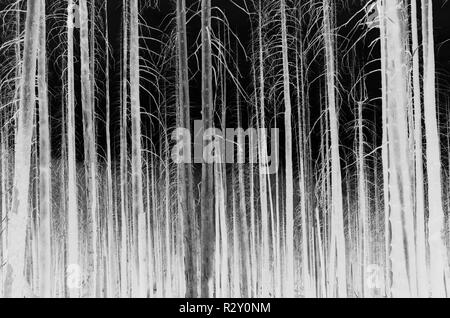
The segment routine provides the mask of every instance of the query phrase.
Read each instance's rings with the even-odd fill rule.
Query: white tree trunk
[[[201,242],[202,249],[201,253],[202,257],[201,280],[201,296],[205,298],[213,296],[213,280],[214,258],[214,224],[213,220],[214,206],[214,200],[209,196],[214,190],[214,170],[213,164],[203,163],[202,172],[201,203],[201,229],[202,233]],[[205,131],[213,127],[214,108],[213,101],[212,72],[211,13],[211,0],[202,0],[202,62],[202,96],[203,118],[203,127]],[[203,140],[204,146],[208,146],[208,140]]]
[[[75,112],[74,59],[74,42],[73,38],[74,24],[74,5],[73,0],[68,0],[67,43],[68,46],[67,51],[67,82],[68,90],[66,100],[67,98],[67,144],[68,148],[67,155],[68,176],[67,183],[67,219],[68,229],[67,240],[68,268],[80,268],[79,257],[79,232],[78,205],[76,167]],[[75,298],[79,296],[79,289],[74,286],[68,286],[69,297]]]
[[[390,174],[389,183],[390,190],[389,195],[389,201],[391,209],[389,218],[392,233],[390,251],[390,260],[392,268],[392,297],[409,297],[414,295],[417,291],[415,286],[416,282],[415,278],[416,272],[415,262],[412,194],[412,184],[410,172],[410,155],[408,129],[408,95],[406,63],[406,48],[404,44],[405,32],[402,27],[401,16],[402,11],[401,2],[397,1],[386,1],[383,6],[383,21],[385,32],[382,37],[386,37],[386,53],[383,58],[386,66],[386,80],[383,88],[386,92],[387,132],[389,143],[389,170]]]
[[[121,94],[121,109],[120,146],[120,181],[121,203],[121,247],[120,251],[121,283],[121,296],[124,297],[128,296],[130,279],[129,274],[129,253],[128,242],[129,238],[128,227],[128,219],[129,215],[128,208],[128,149],[127,136],[128,132],[127,128],[128,102],[128,31],[129,27],[128,18],[128,0],[123,0],[123,5],[122,9],[123,13],[123,30],[122,67],[122,76],[121,81],[122,85]]]
[[[39,42],[39,29],[41,10],[41,1],[27,0],[27,16],[26,21],[22,72],[20,83],[20,92],[19,96],[20,100],[16,134],[15,157],[15,167],[12,210],[9,217],[8,228],[8,259],[4,293],[5,297],[22,297],[28,294],[25,273],[25,257],[26,233],[29,211],[29,186],[31,162],[31,150],[33,130],[33,123],[36,99],[35,92],[36,82],[35,84],[37,53]]]
[[[38,59],[39,67],[39,161],[40,165],[39,190],[39,201],[40,199],[39,217],[39,279],[40,283],[39,288],[39,296],[47,298],[51,297],[51,290],[52,284],[51,275],[52,271],[51,262],[51,182],[50,159],[51,160],[50,148],[51,146],[49,120],[48,97],[46,43],[46,19],[45,0],[41,0],[40,36],[39,55]]]
[[[293,213],[294,207],[294,201],[293,190],[294,186],[293,177],[293,157],[292,126],[292,113],[290,84],[290,80],[288,52],[287,29],[286,14],[286,7],[285,0],[281,0],[281,18],[282,40],[283,70],[284,94],[285,111],[284,115],[285,121],[285,133],[286,177],[286,196],[285,200],[286,214],[286,247],[287,251],[286,258],[286,281],[285,286],[286,292],[286,296],[290,298],[294,297],[294,217]]]
[[[259,183],[260,191],[261,227],[260,237],[261,241],[260,249],[261,281],[259,285],[262,294],[257,296],[267,297],[269,294],[270,261],[269,240],[268,207],[267,194],[267,171],[266,162],[268,157],[267,142],[267,137],[266,130],[261,129],[258,136],[259,162]],[[259,3],[259,25],[258,29],[259,43],[259,105],[260,110],[259,117],[259,127],[264,128],[266,127],[265,110],[265,77],[264,62],[263,19],[263,12],[262,1],[260,0]]]
[[[139,267],[139,293],[140,297],[146,297],[148,293],[147,275],[148,275],[147,261],[146,232],[146,218],[143,207],[142,153],[141,140],[141,123],[140,100],[140,73],[139,50],[139,11],[138,0],[131,0],[130,5],[130,67],[131,107],[132,129],[132,181],[133,203],[133,216],[137,218],[137,226],[138,248],[139,254],[138,259]]]
[[[424,103],[426,146],[426,154],[427,162],[426,166],[428,178],[429,225],[428,223],[430,256],[430,284],[432,297],[440,298],[446,296],[445,275],[445,269],[447,262],[447,256],[444,241],[444,216],[442,196],[441,175],[441,155],[439,129],[437,119],[437,114],[435,68],[435,63],[433,21],[433,3],[429,0],[422,0],[422,7],[423,33],[424,45]]]
[[[186,294],[186,298],[196,298],[198,293],[197,268],[195,258],[197,252],[195,239],[196,223],[195,212],[193,198],[194,198],[192,180],[192,167],[190,163],[180,167],[179,171],[180,177],[180,198],[184,213],[183,217],[184,225],[185,271],[186,283],[187,287]],[[186,22],[186,7],[185,0],[177,0],[178,51],[179,57],[178,64],[179,68],[178,72],[179,98],[180,108],[178,111],[179,117],[179,125],[191,131],[190,112],[189,77],[188,68],[188,59]],[[189,148],[188,158],[192,159],[192,155]]]
[[[81,86],[82,98],[84,138],[86,179],[87,189],[86,189],[88,204],[88,240],[90,249],[88,257],[89,268],[86,272],[87,276],[87,291],[90,296],[95,296],[97,292],[98,266],[98,233],[97,218],[98,218],[96,173],[97,171],[97,158],[95,142],[94,113],[91,66],[89,40],[89,30],[87,0],[80,0],[79,4],[80,16],[80,37],[81,59]]]
[[[332,190],[331,201],[332,205],[331,230],[331,261],[330,266],[331,271],[330,275],[332,292],[338,297],[347,297],[347,288],[346,284],[347,280],[346,265],[346,245],[344,231],[343,199],[342,194],[342,186],[341,169],[339,145],[339,122],[337,113],[336,78],[335,53],[332,29],[332,0],[324,0],[323,4],[324,18],[324,28],[323,32],[325,44],[326,63],[328,108],[329,115],[331,142],[331,174]]]

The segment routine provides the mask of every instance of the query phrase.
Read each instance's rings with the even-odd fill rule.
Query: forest
[[[0,298],[445,298],[450,297],[450,4],[444,0],[0,0]]]

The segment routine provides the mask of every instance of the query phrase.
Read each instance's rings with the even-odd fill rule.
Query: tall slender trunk
[[[51,246],[50,242],[51,238],[51,196],[50,147],[51,144],[50,139],[49,114],[48,105],[48,97],[46,43],[46,15],[45,0],[39,0],[41,3],[39,58],[38,56],[39,70],[39,161],[40,165],[39,190],[40,190],[39,197],[40,202],[39,215],[39,276],[40,283],[39,290],[40,297],[50,298],[51,294],[51,288],[52,284],[51,277]]]
[[[67,222],[68,226],[67,231],[67,257],[68,267],[76,267],[80,268],[79,257],[79,230],[77,185],[76,168],[75,111],[74,58],[74,41],[73,37],[74,25],[74,5],[73,0],[69,0],[68,4],[67,41],[68,48],[67,61],[67,112],[67,193]],[[79,296],[78,286],[68,286],[69,293],[69,297],[75,298]]]
[[[412,187],[410,171],[410,153],[408,136],[407,95],[408,97],[407,77],[406,48],[403,40],[405,36],[401,21],[402,8],[399,1],[388,1],[383,3],[382,21],[384,32],[380,38],[386,38],[386,52],[382,54],[382,59],[386,66],[386,78],[383,82],[383,86],[386,96],[384,108],[386,112],[387,120],[386,133],[389,141],[388,148],[389,155],[388,168],[390,173],[389,180],[389,203],[392,208],[389,214],[389,221],[391,229],[390,247],[388,251],[392,270],[392,296],[397,297],[413,296],[416,292],[414,275],[416,274],[415,267],[415,260],[413,247],[414,239],[414,233],[412,211]]]
[[[129,27],[128,18],[128,0],[123,0],[123,28],[122,68],[122,76],[121,81],[122,85],[121,94],[121,103],[120,148],[120,176],[121,208],[121,247],[120,252],[121,262],[121,296],[126,297],[129,290],[129,255],[128,242],[129,238],[128,227],[128,219],[129,215],[128,208],[128,141],[127,143],[128,131],[127,127],[128,119],[128,50],[128,31]]]
[[[201,296],[205,298],[213,296],[213,291],[214,247],[214,223],[213,219],[214,207],[214,199],[210,196],[214,189],[214,168],[212,164],[207,163],[203,163],[202,170],[201,209],[201,231],[202,249],[201,253],[202,257],[201,280]],[[202,25],[201,29],[202,37],[202,103],[203,127],[205,131],[213,128],[214,122],[213,88],[212,85],[212,63],[211,24],[211,0],[202,0]],[[203,139],[204,150],[212,140]]]
[[[290,93],[290,80],[288,52],[287,30],[286,11],[286,7],[285,0],[281,0],[281,18],[282,40],[283,70],[284,94],[285,111],[284,115],[285,121],[285,128],[286,182],[286,199],[285,203],[286,213],[286,246],[287,250],[286,259],[287,274],[286,281],[286,296],[290,298],[294,297],[294,222],[293,207],[294,201],[293,190],[294,186],[293,177],[293,153],[292,149],[293,145],[292,136],[292,110]]]
[[[106,108],[106,165],[107,183],[106,187],[107,191],[107,230],[108,271],[107,269],[108,275],[107,297],[118,297],[118,292],[117,283],[118,279],[117,274],[117,247],[115,237],[117,235],[115,223],[116,221],[117,223],[116,208],[114,207],[112,165],[111,125],[111,112],[110,89],[110,47],[109,35],[108,2],[105,0],[105,18],[106,58],[105,73],[106,81],[105,86]]]
[[[87,228],[89,252],[88,259],[89,268],[86,273],[88,274],[87,291],[90,296],[95,296],[97,291],[96,287],[97,285],[98,263],[97,254],[98,250],[97,215],[97,188],[96,183],[97,159],[95,141],[94,116],[93,94],[92,87],[92,77],[90,65],[89,29],[87,0],[80,0],[79,4],[80,24],[81,73],[81,85],[83,117],[83,129],[85,157],[86,181],[87,188],[86,193],[88,205],[88,223]]]
[[[165,223],[164,221],[165,228],[164,232],[165,238],[164,237],[165,251],[166,263],[168,268],[166,272],[165,297],[171,297],[172,293],[172,287],[173,269],[172,265],[173,261],[172,255],[172,251],[170,243],[170,229],[172,221],[171,218],[170,200],[166,199],[170,197],[170,184],[171,180],[170,171],[166,171],[164,175],[165,175],[165,218]],[[164,105],[166,106],[166,110],[164,112],[164,127],[168,127],[167,98],[167,92],[165,84],[164,87],[164,96]],[[164,133],[164,142],[166,149],[170,149],[169,137],[167,133]],[[168,151],[166,151],[164,161],[167,168],[170,164],[170,155]],[[179,105],[179,100],[177,94],[177,105]],[[177,120],[180,119],[178,114]],[[147,171],[149,170],[147,163]],[[178,21],[176,25],[179,25]],[[177,109],[178,112],[181,109]],[[149,190],[147,188],[147,193]]]
[[[220,216],[221,248],[222,249],[221,256],[221,277],[222,297],[229,297],[230,293],[230,289],[229,286],[231,285],[228,281],[228,254],[228,236],[227,213],[227,200],[228,196],[227,177],[227,170],[225,160],[226,156],[225,149],[221,149],[219,156],[221,158],[220,162],[217,166],[217,173],[221,178],[215,178],[215,180],[219,190],[218,196],[216,198],[216,202],[219,206]],[[227,108],[227,80],[226,76],[227,72],[225,63],[227,63],[225,59],[224,65],[219,65],[219,75],[221,79],[220,91],[221,105],[221,126],[222,132],[226,132]],[[223,51],[221,53],[225,58],[225,53],[228,43],[227,35],[224,28],[223,32],[219,29],[222,34],[224,43],[224,47],[219,50]],[[237,267],[235,272],[239,272],[239,267]],[[237,241],[237,245],[239,245],[239,241]],[[232,208],[235,208],[234,203]],[[232,180],[235,175],[233,174]]]
[[[268,209],[267,188],[267,159],[268,155],[267,144],[267,136],[266,131],[264,128],[266,124],[265,111],[265,77],[264,66],[264,52],[263,29],[263,10],[262,1],[260,0],[258,17],[259,21],[258,31],[259,51],[259,109],[259,132],[258,138],[259,160],[259,189],[261,216],[261,230],[260,234],[261,244],[260,258],[261,268],[261,278],[260,287],[263,297],[268,296],[269,290],[270,262],[269,239]]]
[[[387,102],[388,100],[387,91],[387,79],[386,75],[387,71],[387,50],[386,27],[386,18],[384,2],[379,0],[377,3],[377,8],[380,18],[380,37],[381,57],[382,93],[382,164],[383,186],[384,220],[384,264],[385,270],[384,277],[385,293],[386,297],[390,297],[391,293],[391,278],[390,249],[391,234],[390,221],[389,221],[391,210],[389,186],[390,173],[389,172],[389,159],[390,157],[388,144],[389,140],[388,130]]]
[[[245,140],[241,130],[239,130],[238,141],[238,145],[242,145],[238,150],[238,159],[239,166],[238,170],[239,194],[239,221],[240,225],[239,232],[239,239],[241,247],[241,274],[242,278],[241,287],[241,294],[243,298],[249,298],[250,278],[251,275],[250,270],[250,256],[247,214],[246,195],[244,168],[245,168]],[[242,125],[241,102],[239,89],[237,89],[237,114],[238,128],[242,129]],[[253,168],[250,164],[248,168],[253,169]],[[250,145],[252,145],[252,141],[250,141]],[[233,256],[237,258],[237,255]]]
[[[307,155],[306,151],[307,145],[306,140],[306,129],[305,125],[306,121],[306,90],[305,61],[306,55],[304,54],[303,41],[303,35],[300,27],[298,38],[298,41],[296,65],[296,76],[298,116],[298,149],[299,187],[300,203],[301,225],[301,265],[303,284],[306,298],[312,296],[310,292],[310,283],[311,285],[308,261],[309,257],[307,232],[308,234],[307,221],[307,209],[308,205],[307,198]],[[299,17],[301,17],[302,11],[299,7],[298,11]],[[324,269],[325,264],[322,265]]]
[[[183,217],[184,225],[185,272],[186,286],[186,298],[195,298],[198,296],[197,267],[195,256],[197,252],[195,237],[196,226],[194,205],[193,198],[193,176],[191,163],[179,166],[181,206],[184,213]],[[187,33],[186,28],[186,7],[185,0],[177,0],[178,51],[179,101],[179,109],[177,113],[179,116],[179,126],[191,131],[190,108],[189,80],[188,67]],[[191,147],[190,143],[187,156],[192,160]]]
[[[137,227],[135,237],[137,237],[137,247],[136,252],[138,252],[139,294],[142,297],[146,297],[148,293],[147,274],[148,276],[147,261],[147,252],[145,235],[146,231],[145,213],[143,207],[142,153],[141,140],[141,123],[140,100],[140,73],[139,50],[139,11],[138,0],[130,0],[130,83],[131,91],[130,95],[131,99],[132,138],[132,182],[133,204],[133,217],[137,219]]]
[[[442,198],[441,173],[441,155],[439,129],[438,125],[437,116],[435,64],[433,21],[433,2],[428,0],[422,0],[422,7],[423,34],[424,44],[424,109],[425,121],[426,149],[428,184],[429,220],[428,228],[429,232],[428,240],[430,251],[430,275],[431,293],[433,297],[446,297],[445,274],[445,267],[447,263],[447,256],[444,241],[444,215]]]
[[[335,53],[332,26],[333,14],[332,16],[333,0],[324,0],[323,4],[324,18],[324,36],[326,60],[327,88],[328,107],[331,139],[331,183],[332,181],[331,192],[332,211],[331,220],[331,236],[332,241],[331,248],[331,275],[332,283],[331,285],[332,291],[338,297],[347,297],[346,275],[346,245],[344,231],[344,223],[341,169],[339,143],[339,124],[337,112],[336,79]]]
[[[251,278],[251,288],[250,297],[256,297],[257,293],[257,250],[256,246],[257,238],[257,234],[256,225],[257,227],[255,204],[255,163],[249,160],[249,179],[250,192],[249,196],[250,204],[250,258],[249,262],[251,267],[251,271],[249,274]],[[256,91],[258,86],[258,81],[256,71],[257,67],[257,63],[256,61],[252,63],[253,77],[253,84],[255,91],[255,101],[256,99],[255,113],[258,114],[257,103],[257,99],[258,100]],[[251,136],[249,141],[250,145],[249,150],[249,158],[254,158],[255,154],[257,155],[259,147],[259,143],[255,144],[254,136]],[[253,118],[248,121],[249,126],[251,127],[255,121]],[[255,46],[253,43],[252,48],[253,54],[256,54]]]
[[[367,266],[369,260],[368,256],[369,250],[369,234],[368,227],[369,223],[368,219],[367,196],[366,171],[365,173],[366,165],[364,146],[364,138],[363,115],[363,103],[361,100],[358,104],[358,171],[359,169],[358,178],[358,190],[359,210],[360,218],[359,223],[361,246],[361,264],[362,292],[362,297],[369,297],[368,292],[369,292],[366,277]],[[360,89],[364,91],[364,88]]]
[[[36,97],[35,92],[36,82],[35,84],[37,53],[39,42],[39,29],[42,1],[27,0],[27,15],[26,20],[22,71],[20,84],[19,107],[16,135],[13,199],[12,208],[9,219],[8,226],[8,260],[4,294],[7,297],[21,297],[27,294],[27,284],[25,276],[25,259],[26,233],[29,211],[29,186],[31,162],[31,152],[33,129],[33,123]]]

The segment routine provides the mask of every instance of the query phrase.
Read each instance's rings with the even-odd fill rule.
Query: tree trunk
[[[358,168],[359,171],[358,176],[358,188],[359,210],[359,214],[360,218],[359,223],[359,229],[361,245],[361,264],[362,292],[362,297],[369,297],[368,284],[366,278],[367,265],[369,260],[368,256],[369,250],[369,234],[368,227],[369,223],[368,219],[367,198],[367,193],[366,172],[365,174],[366,164],[364,146],[363,108],[364,101],[359,101],[358,104]],[[361,87],[361,91],[365,90]]]
[[[96,296],[97,290],[98,259],[97,258],[98,246],[97,205],[97,189],[96,182],[97,162],[95,140],[94,117],[93,92],[92,89],[92,77],[90,65],[89,28],[87,0],[80,0],[80,38],[81,60],[81,87],[83,115],[83,130],[85,154],[86,184],[87,185],[86,194],[88,205],[87,228],[89,252],[88,259],[89,269],[87,269],[87,291],[90,296]]]
[[[389,180],[389,202],[391,209],[389,219],[391,230],[391,241],[389,249],[390,260],[392,269],[392,297],[410,297],[416,293],[414,276],[416,272],[415,267],[415,254],[413,249],[414,235],[412,208],[412,202],[410,166],[410,154],[408,134],[408,123],[407,110],[408,106],[407,95],[408,97],[406,58],[406,48],[403,40],[406,36],[401,26],[401,10],[399,1],[388,1],[383,4],[383,14],[384,33],[380,38],[386,38],[386,53],[381,54],[386,66],[386,80],[383,80],[383,88],[387,97],[385,107],[387,119],[386,133],[389,141],[388,148],[389,157],[388,168],[390,173]]]
[[[46,43],[46,19],[45,0],[39,0],[41,3],[41,13],[39,45],[40,47],[38,60],[39,66],[39,140],[39,161],[40,165],[39,190],[40,190],[39,197],[40,202],[39,215],[40,216],[39,223],[39,278],[40,282],[39,291],[40,296],[47,298],[51,297],[51,289],[52,285],[51,274],[52,270],[51,265],[51,181],[50,161],[51,159],[50,150],[50,135],[48,101],[48,97]]]
[[[127,127],[128,104],[128,31],[129,27],[128,18],[128,0],[123,0],[123,38],[122,61],[122,76],[121,81],[122,85],[121,94],[122,100],[121,98],[120,143],[120,180],[121,202],[121,247],[120,252],[121,262],[121,296],[126,297],[129,292],[129,284],[130,280],[129,273],[129,252],[128,243],[129,239],[128,226],[128,219],[129,215],[128,208],[128,145],[127,141],[128,131]]]
[[[141,123],[140,100],[140,73],[139,50],[139,13],[138,0],[131,0],[130,5],[130,67],[131,107],[132,129],[132,182],[133,204],[133,217],[137,218],[137,232],[134,237],[137,237],[138,264],[139,282],[139,295],[142,297],[147,297],[148,291],[147,277],[148,273],[147,264],[146,229],[145,215],[143,207],[142,152],[141,141]]]
[[[67,222],[68,228],[67,241],[68,267],[72,268],[76,267],[80,268],[79,257],[79,230],[77,184],[76,168],[75,111],[74,60],[74,42],[73,38],[74,24],[74,5],[73,0],[69,0],[68,5],[68,19],[67,26],[68,30],[67,49],[67,82],[68,90],[66,100],[67,98],[67,168]],[[68,286],[69,297],[76,298],[80,295],[77,286]]]
[[[285,107],[284,117],[285,119],[285,129],[286,173],[286,200],[285,204],[286,212],[286,243],[287,247],[286,262],[286,268],[287,266],[285,289],[286,287],[286,296],[290,298],[294,297],[294,222],[293,207],[294,201],[293,190],[294,186],[293,177],[293,158],[292,125],[292,110],[290,93],[290,79],[288,53],[287,28],[286,15],[286,7],[285,0],[281,0],[281,10],[282,45],[283,65],[284,99]]]
[[[27,0],[27,11],[21,80],[20,82],[19,109],[16,134],[14,187],[13,190],[13,204],[8,223],[8,241],[9,243],[7,273],[6,273],[4,294],[6,298],[13,297],[22,297],[26,295],[27,284],[25,276],[25,257],[26,233],[29,211],[29,186],[31,162],[31,150],[33,130],[33,123],[36,97],[35,92],[36,82],[35,84],[37,53],[39,42],[39,29],[41,10],[41,1]]]
[[[251,287],[250,280],[250,256],[247,214],[245,178],[245,140],[241,130],[239,130],[238,143],[241,146],[238,150],[238,159],[239,167],[238,171],[239,187],[239,221],[240,225],[239,230],[239,239],[241,246],[241,273],[242,277],[241,288],[241,293],[243,298],[247,298],[250,296],[249,289]],[[238,88],[237,93],[237,114],[238,128],[242,129],[241,108],[240,93]],[[253,169],[252,165],[248,165],[249,169]],[[250,145],[252,145],[252,141],[250,141]]]
[[[444,241],[444,217],[442,197],[441,176],[441,155],[439,129],[437,120],[437,116],[435,68],[435,63],[433,23],[433,2],[428,0],[422,0],[422,7],[423,34],[424,44],[424,105],[426,144],[426,154],[427,162],[426,166],[428,178],[429,225],[428,223],[429,237],[430,259],[430,284],[432,297],[439,298],[446,297],[445,274],[445,267],[447,263],[447,256]]]
[[[192,166],[190,162],[179,166],[180,186],[179,185],[180,201],[182,207],[184,226],[185,273],[186,285],[186,298],[197,298],[198,294],[197,269],[195,258],[197,254],[195,239],[196,224],[193,197],[193,181]],[[188,58],[186,26],[186,7],[185,0],[177,0],[178,53],[178,61],[179,109],[177,113],[179,116],[179,126],[191,131],[190,108],[189,80],[188,65]],[[189,147],[187,157],[192,160],[191,148]]]
[[[260,0],[258,17],[259,23],[258,30],[259,52],[259,106],[260,110],[258,123],[260,128],[258,137],[259,161],[259,190],[261,214],[261,228],[260,237],[261,241],[260,249],[261,281],[259,285],[262,293],[260,296],[265,297],[269,296],[269,287],[270,265],[269,232],[267,189],[267,160],[268,156],[267,143],[267,134],[264,128],[266,126],[265,111],[265,77],[264,66],[264,52],[263,29],[263,10],[262,1]]]
[[[206,298],[214,296],[213,287],[214,249],[214,223],[213,219],[214,211],[214,199],[210,197],[214,190],[214,168],[213,164],[203,162],[202,170],[201,207],[201,213],[202,249],[201,253],[202,257],[201,280],[201,297]],[[203,125],[204,131],[213,128],[214,122],[214,114],[212,76],[211,19],[211,0],[202,0],[202,5],[201,7],[202,13],[202,103]],[[203,139],[203,149],[207,148],[211,140]]]
[[[344,220],[343,209],[342,186],[341,169],[339,143],[339,124],[337,112],[336,79],[335,53],[332,26],[332,4],[333,0],[324,0],[323,4],[324,16],[324,30],[323,30],[325,45],[326,62],[327,94],[331,141],[331,188],[332,192],[331,197],[332,206],[331,227],[331,271],[330,278],[332,281],[331,286],[332,292],[338,297],[347,297],[346,275],[346,245],[344,233]]]

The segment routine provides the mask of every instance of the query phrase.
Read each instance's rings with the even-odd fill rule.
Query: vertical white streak
[[[427,168],[428,180],[429,224],[428,223],[429,234],[430,262],[430,280],[432,297],[445,297],[446,293],[444,276],[446,263],[446,252],[444,244],[444,217],[442,197],[441,176],[441,157],[440,140],[438,128],[437,116],[435,68],[435,63],[433,21],[433,2],[428,0],[422,0],[422,7],[423,14],[422,18],[424,26],[423,30],[424,34],[423,38],[426,42],[424,46],[424,105],[425,123]]]
[[[35,104],[36,99],[35,92],[36,59],[39,41],[39,26],[41,10],[41,1],[27,0],[27,11],[22,71],[20,83],[20,99],[15,150],[15,157],[13,199],[12,208],[8,222],[8,261],[4,293],[5,297],[22,297],[28,294],[25,276],[25,259],[26,231],[28,219],[29,207],[29,183],[31,163],[31,150]]]
[[[293,204],[294,199],[293,194],[294,183],[293,180],[293,158],[292,125],[292,112],[290,92],[290,79],[288,53],[287,28],[286,13],[286,7],[285,0],[281,0],[281,18],[282,40],[283,70],[284,95],[285,111],[284,115],[285,121],[285,134],[286,142],[285,146],[286,156],[286,196],[285,200],[286,216],[286,247],[287,251],[286,258],[287,273],[286,282],[286,296],[290,298],[294,297],[294,227]]]
[[[39,70],[39,147],[39,164],[40,162],[39,192],[40,205],[39,212],[39,278],[40,282],[39,293],[41,297],[49,298],[51,295],[51,274],[52,270],[51,265],[51,244],[50,240],[51,236],[51,195],[50,148],[51,143],[50,138],[49,116],[48,103],[48,97],[46,44],[46,15],[45,0],[40,0],[41,4],[39,58],[38,56]]]
[[[344,224],[341,169],[339,145],[339,123],[337,114],[336,95],[336,74],[334,45],[331,25],[332,21],[332,0],[324,0],[323,4],[324,16],[324,28],[323,32],[325,44],[327,84],[328,107],[330,124],[331,146],[331,166],[332,197],[331,201],[332,205],[331,230],[332,239],[331,250],[331,268],[332,292],[335,292],[334,285],[337,284],[336,297],[347,297],[346,258],[346,245],[344,233]]]
[[[422,106],[421,97],[420,74],[420,58],[417,18],[417,0],[411,0],[412,42],[413,66],[413,89],[414,117],[415,161],[415,168],[416,222],[416,252],[417,264],[418,294],[419,297],[428,297],[429,293],[427,268],[426,263],[427,258],[426,251],[425,222],[424,184],[423,157],[423,151]]]
[[[137,242],[139,254],[138,258],[139,278],[139,295],[146,298],[148,291],[147,277],[148,273],[147,265],[146,231],[145,213],[143,207],[142,159],[141,136],[140,88],[140,72],[139,49],[139,13],[138,0],[130,0],[130,83],[131,91],[130,95],[131,99],[132,135],[132,181],[133,203],[133,217],[137,217],[137,234],[138,242]]]

